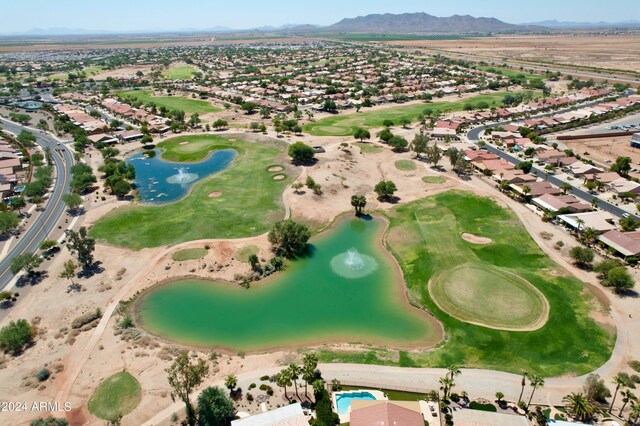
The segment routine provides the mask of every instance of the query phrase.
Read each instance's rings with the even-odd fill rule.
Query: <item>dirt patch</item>
[[[221,196],[222,194],[222,192],[218,191],[214,191],[210,193],[209,194],[209,198],[217,198]]]
[[[489,238],[477,236],[469,233],[462,233],[461,235],[462,239],[470,243],[480,245],[485,245],[493,243],[493,240],[489,239]]]

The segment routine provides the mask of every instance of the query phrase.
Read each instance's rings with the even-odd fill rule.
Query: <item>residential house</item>
[[[539,197],[545,194],[558,195],[562,195],[563,191],[546,181],[539,182],[533,182],[525,184],[530,188],[529,196],[534,197]],[[517,192],[523,193],[523,189],[525,185],[511,185],[509,186]]]
[[[599,240],[608,247],[612,248],[626,258],[631,256],[636,257],[640,256],[640,231],[630,232],[623,233],[617,230],[612,230],[599,236]]]
[[[628,193],[636,195],[640,195],[640,184],[636,182],[628,180],[622,177],[617,178],[619,179],[613,181],[606,185],[609,190],[617,194],[623,194]]]
[[[602,173],[604,170],[595,166],[580,161],[574,163],[567,167],[567,171],[572,174],[576,177],[582,177],[586,175],[591,175],[595,173]]]
[[[571,195],[558,195],[544,194],[541,196],[533,199],[532,203],[544,211],[572,213],[576,213],[587,212],[591,210],[591,205],[582,202]]]
[[[309,422],[303,411],[302,407],[300,403],[296,403],[294,404],[288,405],[241,419],[232,421],[231,426],[308,426]]]
[[[355,426],[388,425],[417,426],[424,426],[425,422],[420,406],[418,402],[375,401],[362,401],[354,400],[352,403],[350,417],[350,425]]]
[[[615,220],[613,215],[605,211],[594,211],[596,212],[578,213],[558,216],[558,219],[565,223],[569,227],[573,229],[580,230],[588,228],[592,228],[598,232],[601,233],[616,229]]]

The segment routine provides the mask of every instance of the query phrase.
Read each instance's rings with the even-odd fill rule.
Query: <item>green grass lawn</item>
[[[423,182],[427,183],[428,184],[442,184],[446,182],[446,178],[439,176],[426,176],[422,178]]]
[[[357,142],[352,145],[358,146],[363,154],[375,154],[379,153],[383,151],[383,147],[373,144],[369,143],[365,143]]]
[[[536,74],[532,74],[525,71],[516,70],[508,68],[504,68],[491,66],[477,66],[476,68],[480,70],[497,73],[505,76],[511,78],[513,77],[524,76],[527,80],[544,79],[545,75]],[[489,71],[493,69],[495,71]]]
[[[380,390],[386,394],[390,401],[413,401],[428,400],[428,396],[426,394],[384,389],[353,386],[341,386],[339,390],[344,391],[367,390]]]
[[[497,407],[493,404],[490,403],[486,404],[482,404],[475,401],[471,401],[469,405],[469,408],[475,410],[485,411],[490,412],[497,412]]]
[[[188,114],[198,113],[200,115],[208,113],[218,112],[222,109],[213,106],[212,104],[206,101],[188,98],[181,96],[153,96],[150,90],[126,90],[115,92],[119,95],[128,98],[133,98],[147,105],[153,103],[158,107],[163,106],[170,110],[181,110]]]
[[[392,120],[397,127],[399,124],[399,120],[403,117],[409,118],[413,122],[417,121],[423,115],[425,110],[429,109],[435,113],[441,113],[459,111],[464,109],[465,105],[477,106],[480,102],[486,102],[492,106],[500,106],[507,92],[498,92],[489,94],[478,95],[467,99],[453,102],[443,102],[421,103],[360,112],[356,114],[339,114],[321,119],[315,122],[307,123],[302,130],[315,136],[346,136],[353,135],[356,128],[360,127],[369,128],[382,127],[385,120]]]
[[[174,80],[190,80],[193,74],[196,70],[191,66],[176,66],[178,67],[173,67],[164,71],[163,74],[167,79]]]
[[[208,251],[206,248],[189,248],[191,249],[186,249],[175,252],[172,255],[172,259],[176,261],[198,260],[203,258],[207,255]]]
[[[529,235],[514,213],[499,206],[492,200],[461,191],[451,191],[396,207],[388,212],[390,227],[387,237],[387,244],[402,268],[411,298],[431,312],[443,323],[448,338],[436,349],[423,353],[411,353],[397,360],[390,356],[388,350],[371,350],[366,353],[319,351],[322,361],[371,363],[413,366],[444,367],[453,364],[471,368],[484,368],[519,373],[524,369],[546,377],[568,374],[585,374],[602,365],[610,357],[615,339],[588,316],[592,306],[597,303],[590,293],[584,291],[584,284],[572,277],[556,276],[547,271],[561,269],[545,255]],[[427,284],[433,275],[471,259],[520,275],[540,291],[550,304],[549,318],[545,326],[533,332],[515,332],[495,330],[463,322],[448,315],[437,307],[429,294]],[[487,245],[475,245],[461,241],[459,235],[464,232],[490,237],[495,243]]]
[[[238,260],[245,263],[249,263],[249,257],[252,255],[257,255],[259,252],[259,247],[258,247],[254,245],[249,245],[244,247],[239,250],[238,251],[235,256]]]
[[[411,160],[399,160],[395,162],[395,166],[398,170],[403,171],[414,171],[418,168],[415,162]]]
[[[89,411],[94,415],[105,420],[111,420],[126,415],[135,409],[141,400],[141,390],[139,382],[129,372],[120,372],[102,381],[95,390],[88,404]]]
[[[109,243],[134,249],[171,245],[187,241],[212,238],[238,238],[258,235],[268,231],[275,222],[284,216],[284,209],[281,203],[281,195],[286,186],[290,184],[291,178],[279,181],[273,179],[267,168],[283,159],[286,147],[284,143],[276,141],[272,143],[253,143],[240,140],[232,142],[215,134],[180,137],[162,142],[157,147],[164,150],[163,158],[174,161],[196,161],[204,159],[212,151],[222,149],[236,149],[238,155],[231,167],[195,184],[188,196],[177,202],[161,206],[145,206],[133,205],[117,209],[104,217],[95,224],[91,232],[94,237]],[[213,198],[208,195],[215,191],[222,193],[219,197]],[[185,141],[189,141],[189,145],[179,145]]]

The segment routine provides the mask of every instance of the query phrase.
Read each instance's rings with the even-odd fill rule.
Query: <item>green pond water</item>
[[[331,231],[313,239],[309,255],[290,263],[285,271],[247,290],[239,286],[203,280],[184,279],[161,285],[142,296],[137,305],[137,315],[145,329],[169,339],[199,346],[214,346],[237,350],[256,350],[274,348],[280,346],[309,344],[330,341],[394,344],[400,347],[432,345],[439,336],[439,331],[431,318],[408,305],[404,298],[404,285],[389,255],[379,244],[384,225],[381,220],[349,219],[339,220]]]

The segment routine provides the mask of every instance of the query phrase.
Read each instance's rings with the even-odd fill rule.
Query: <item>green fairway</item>
[[[132,375],[127,372],[120,372],[102,381],[95,390],[88,404],[89,411],[94,415],[105,420],[112,420],[125,415],[129,413],[135,409],[141,400],[141,390],[139,382]]]
[[[499,329],[516,331],[537,329],[543,326],[547,319],[549,310],[548,304],[542,293],[525,280],[514,274],[480,263],[464,263],[452,269],[448,269],[432,277],[429,284],[429,292],[436,305],[445,312],[465,322]]]
[[[423,182],[427,183],[428,184],[442,184],[446,182],[446,179],[440,176],[426,176],[422,178]]]
[[[208,250],[204,248],[193,248],[189,249],[186,249],[175,252],[172,255],[172,259],[176,261],[180,261],[197,260],[204,258],[207,254]]]
[[[191,79],[192,75],[196,71],[193,67],[189,66],[176,66],[178,67],[173,67],[164,71],[163,70],[163,74],[167,79],[174,80],[187,80]]]
[[[544,79],[544,75],[533,74],[523,71],[506,68],[497,67],[489,66],[476,66],[477,69],[498,74],[503,75],[510,78],[523,76],[526,80]]]
[[[399,160],[395,162],[395,166],[398,170],[403,171],[414,171],[418,168],[415,162],[411,160]]]
[[[559,269],[539,248],[513,213],[499,206],[492,200],[461,191],[451,191],[396,207],[388,213],[391,223],[387,236],[387,244],[401,266],[412,299],[434,314],[444,325],[448,339],[436,350],[423,353],[411,353],[398,361],[389,355],[388,350],[372,350],[365,353],[320,351],[322,361],[380,363],[410,366],[445,367],[454,364],[470,368],[484,368],[518,373],[524,370],[547,377],[568,374],[585,374],[598,368],[610,357],[615,339],[590,317],[590,311],[597,303],[576,278],[550,273]],[[501,331],[463,322],[442,311],[434,301],[428,290],[428,282],[435,275],[471,261],[520,276],[543,294],[550,306],[548,322],[541,328],[530,332]],[[459,236],[465,232],[490,238],[495,242],[486,246],[468,243]],[[486,303],[478,299],[477,304]]]
[[[315,136],[346,136],[353,135],[354,131],[359,127],[371,128],[382,127],[385,120],[392,120],[397,127],[400,123],[400,119],[404,117],[408,118],[413,122],[417,121],[424,113],[428,109],[435,113],[441,113],[459,111],[464,109],[466,105],[477,106],[484,101],[491,106],[500,107],[503,99],[508,92],[498,92],[493,93],[474,96],[467,99],[453,102],[443,102],[421,103],[360,112],[356,114],[336,115],[324,118],[312,123],[305,124],[303,131]]]
[[[238,152],[238,156],[229,168],[195,184],[188,196],[174,203],[158,206],[129,206],[117,209],[104,217],[95,224],[91,232],[94,237],[109,243],[134,249],[170,245],[187,241],[214,238],[237,238],[258,235],[268,231],[275,222],[284,216],[284,209],[281,203],[282,193],[292,179],[274,180],[267,168],[283,159],[286,145],[279,141],[255,143],[238,140],[233,142],[216,135],[197,135],[180,137],[162,142],[157,146],[164,151],[162,158],[174,161],[196,161],[204,159],[214,150],[233,149]],[[210,197],[213,192],[220,193],[217,197]]]
[[[206,101],[188,98],[180,96],[153,96],[151,92],[147,90],[125,90],[116,92],[119,95],[125,98],[129,98],[140,101],[146,105],[155,104],[158,108],[163,106],[170,110],[179,110],[183,111],[187,114],[191,114],[195,113],[202,114],[217,112],[221,111],[221,109],[215,107],[210,103]]]

